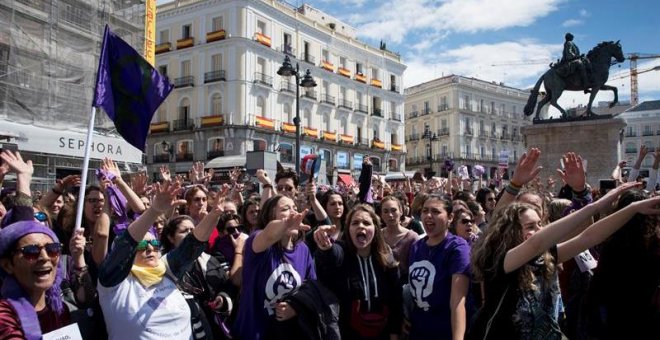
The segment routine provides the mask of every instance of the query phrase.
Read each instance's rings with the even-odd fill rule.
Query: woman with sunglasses
[[[28,339],[41,339],[42,335],[65,326],[71,323],[69,311],[62,300],[60,285],[63,278],[62,270],[58,268],[62,247],[57,237],[53,231],[38,222],[32,221],[22,221],[10,225],[0,230],[0,276],[2,280],[2,297],[0,301],[0,339],[21,338]]]
[[[243,263],[243,253],[244,245],[249,235],[242,233],[243,227],[241,224],[241,218],[239,215],[226,212],[221,216],[215,228],[219,235],[212,248],[211,253],[221,258],[223,263],[228,270],[230,281],[237,287],[241,287],[241,275]]]
[[[206,253],[202,253],[193,264],[192,268],[184,273],[183,277],[178,281],[177,285],[189,305],[192,314],[191,325],[195,339],[224,339],[226,334],[222,332],[223,320],[231,314],[233,307],[232,299],[228,293],[234,290],[229,280],[226,262]],[[194,228],[193,220],[188,216],[182,215],[171,219],[163,229],[160,239],[162,247],[162,254],[166,254],[180,246],[184,239],[191,233]]]
[[[477,239],[479,235],[480,231],[476,225],[475,222],[474,216],[471,211],[466,209],[462,207],[458,207],[454,212],[454,217],[450,225],[450,230],[453,234],[462,238],[466,240],[469,244],[473,244]]]
[[[185,271],[201,254],[212,230],[222,212],[217,206],[182,240],[180,245],[161,258],[160,243],[149,231],[158,216],[186,202],[182,200],[177,200],[177,196],[182,189],[179,181],[154,185],[156,194],[150,207],[128,227],[127,231],[117,236],[111,251],[101,264],[99,270],[99,296],[110,339],[188,339],[192,337],[190,308],[176,286],[175,281],[181,278]]]

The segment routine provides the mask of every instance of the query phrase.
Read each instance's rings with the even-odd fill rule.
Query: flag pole
[[[91,145],[92,141],[94,124],[96,112],[97,108],[93,106],[90,117],[88,127],[87,138],[85,144],[85,150],[83,162],[83,167],[81,177],[81,185],[78,196],[77,206],[76,213],[75,230],[81,229],[82,224],[82,220],[84,208],[85,192],[86,187],[87,183],[87,179],[89,170],[89,164]]]

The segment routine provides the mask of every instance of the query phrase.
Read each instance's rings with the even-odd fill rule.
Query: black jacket
[[[300,339],[319,340],[337,340],[341,339],[338,321],[339,321],[339,303],[336,296],[329,290],[317,281],[312,280],[308,280],[290,294],[285,300],[297,313],[297,322],[293,327],[297,328],[295,333]],[[287,339],[292,339],[293,333],[288,332]]]

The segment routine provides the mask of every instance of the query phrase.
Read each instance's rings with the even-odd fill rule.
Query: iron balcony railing
[[[183,154],[177,154],[176,157],[176,161],[179,162],[192,161],[193,159],[193,154],[191,153],[185,153]]]
[[[295,83],[287,80],[282,80],[280,84],[280,91],[285,92],[291,92],[291,93],[295,92]]]
[[[335,97],[327,94],[322,94],[321,97],[321,102],[333,105],[333,106],[336,105],[336,101]]]
[[[317,97],[317,92],[313,90],[307,90],[303,92],[302,97],[311,99],[316,100],[317,100],[318,96]]]
[[[383,113],[381,108],[373,108],[372,115],[375,116],[379,117],[383,117]]]
[[[272,86],[273,82],[272,80],[273,78],[272,77],[260,72],[255,72],[254,75],[254,82],[260,84],[267,86]]]
[[[355,110],[355,111],[359,112],[364,113],[366,114],[368,111],[367,106],[362,104],[358,104]]]
[[[304,53],[304,51],[301,55],[300,60],[311,64],[315,64],[315,60],[314,56],[313,56],[309,53]]]
[[[175,79],[174,86],[175,88],[190,87],[194,86],[194,76],[182,76],[184,77],[179,77]]]
[[[225,70],[216,70],[214,71],[210,71],[205,73],[204,76],[204,83],[209,83],[219,81],[225,81],[226,79],[225,74]]]
[[[286,44],[282,45],[281,51],[285,54],[290,56],[294,58],[296,57],[296,51],[291,45],[287,45]]]
[[[224,150],[217,150],[215,151],[208,151],[207,154],[207,160],[210,160],[219,157],[223,157],[225,154]]]
[[[174,120],[173,123],[173,131],[178,131],[190,129],[194,128],[194,124],[193,119],[180,119],[178,120]]]
[[[345,99],[339,99],[339,101],[338,105],[341,109],[342,107],[350,110],[354,109],[353,108],[353,104],[352,102]]]
[[[153,163],[166,163],[170,161],[170,155],[168,154],[160,154],[158,155],[153,155]]]

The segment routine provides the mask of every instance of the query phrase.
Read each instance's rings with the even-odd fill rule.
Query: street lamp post
[[[296,105],[296,115],[294,119],[294,124],[296,128],[296,144],[295,167],[296,174],[300,177],[300,139],[301,135],[300,126],[300,99],[299,88],[302,87],[306,89],[316,87],[317,85],[313,78],[309,69],[307,69],[305,75],[301,77],[299,70],[299,65],[296,61],[295,69],[292,65],[288,56],[285,56],[284,62],[277,72],[278,75],[286,77],[295,76],[296,98],[295,97]]]
[[[427,158],[429,161],[430,168],[429,172],[432,176],[433,172],[433,161],[432,148],[432,144],[433,142],[438,140],[438,138],[436,134],[431,132],[428,126],[427,126],[424,133],[422,137],[425,139],[428,139],[428,154]]]

